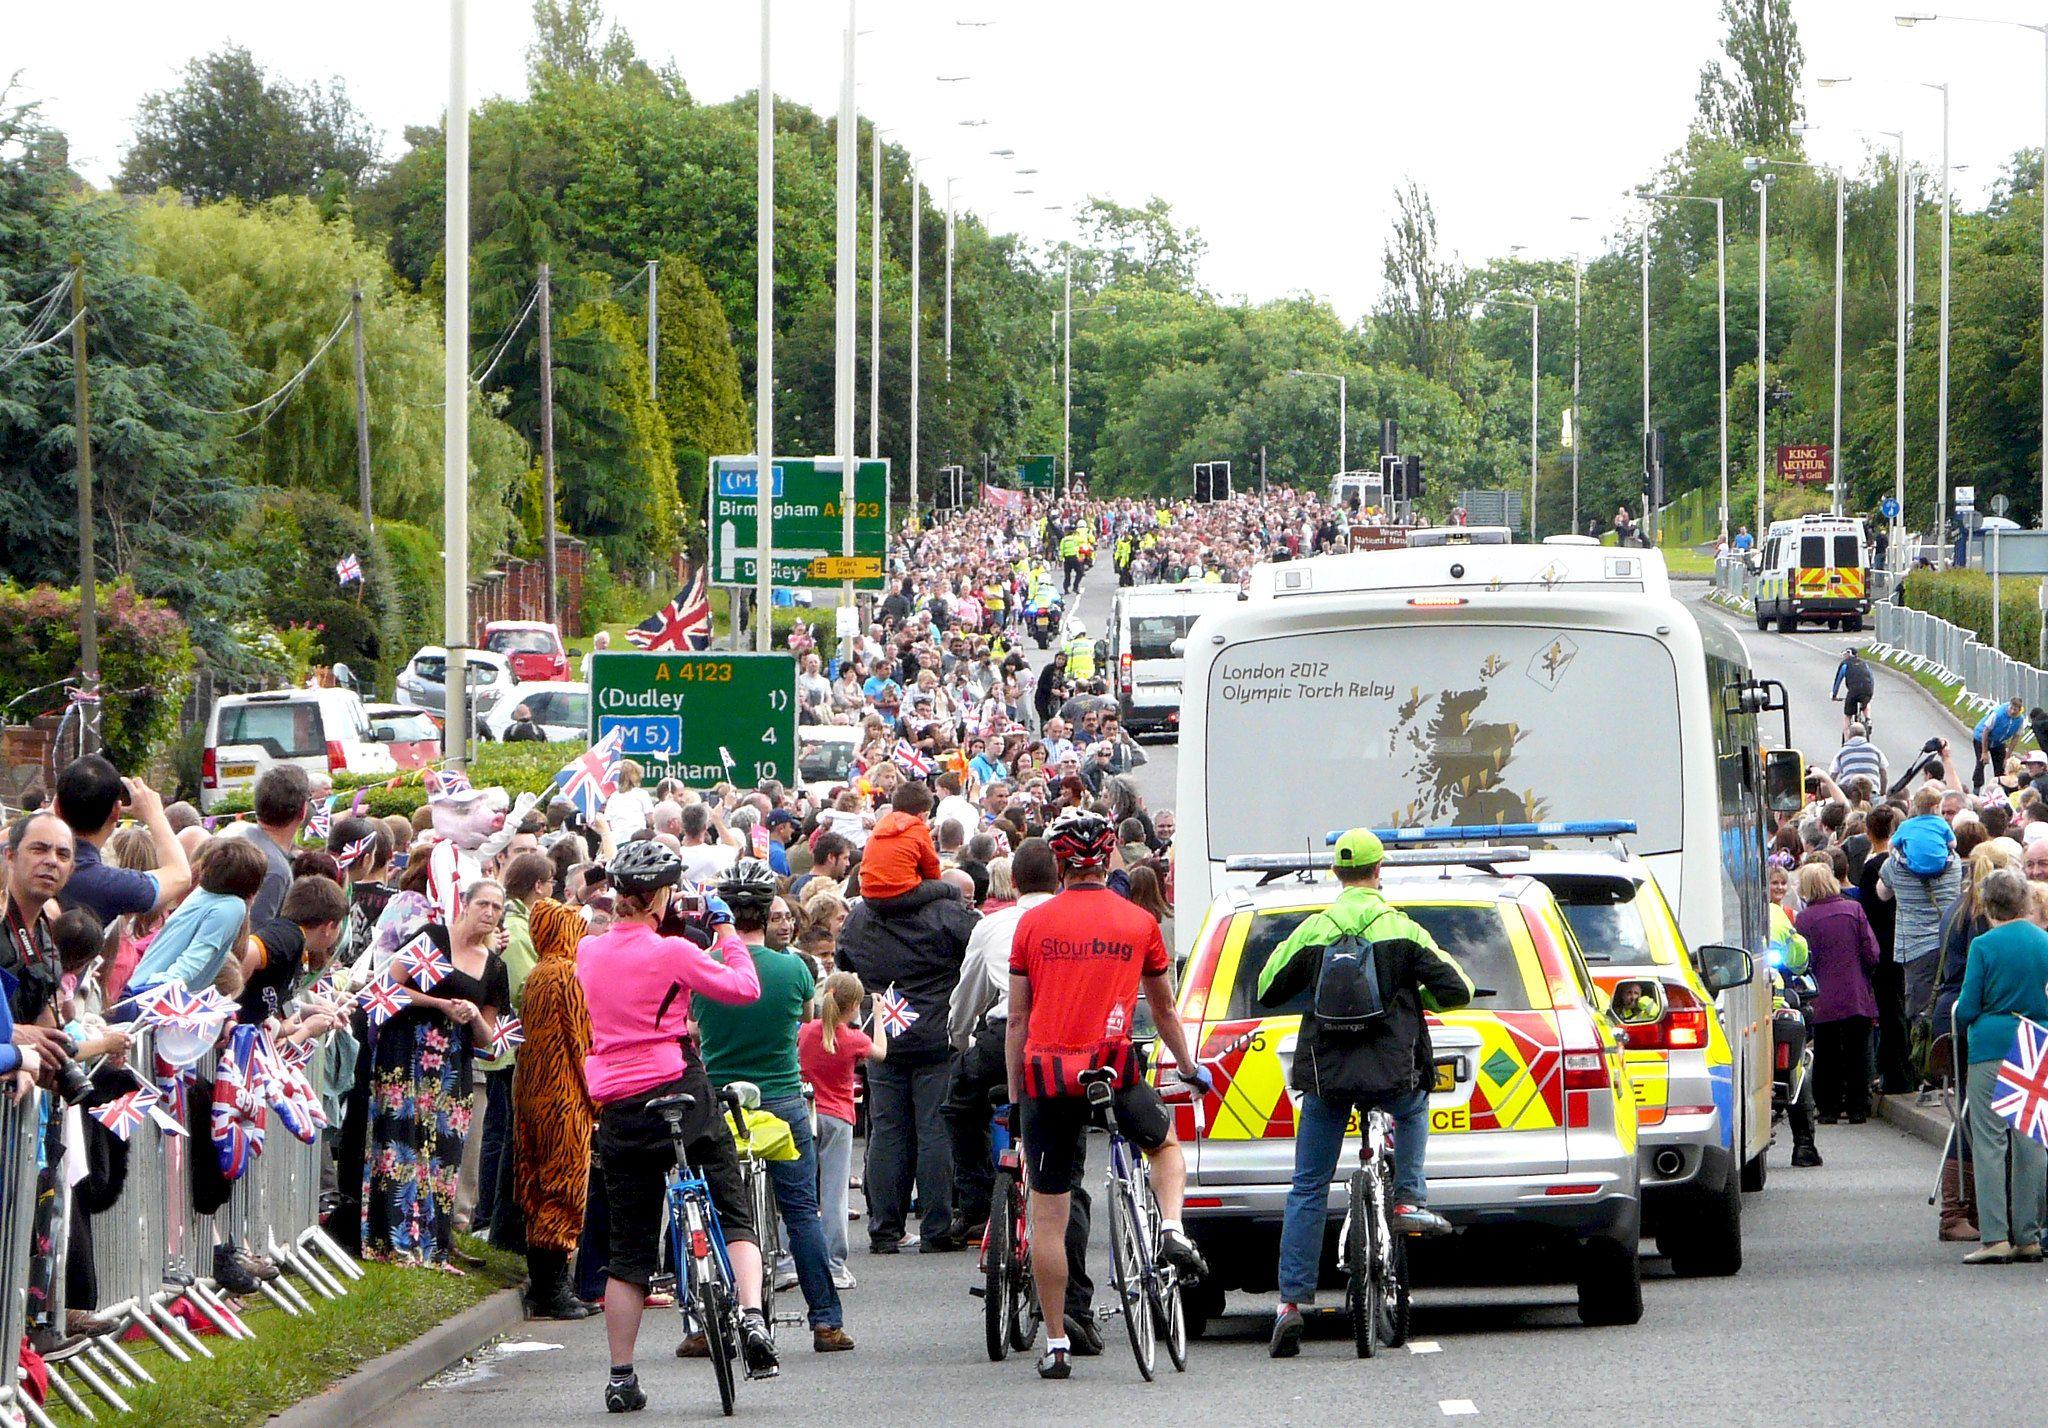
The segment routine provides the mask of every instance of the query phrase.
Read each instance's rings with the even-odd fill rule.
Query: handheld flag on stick
[[[411,1004],[411,995],[387,977],[379,977],[368,984],[358,995],[358,1001],[362,1006],[371,1027],[377,1028]]]
[[[606,801],[617,791],[619,766],[623,757],[624,730],[614,727],[561,770],[555,781],[562,797],[573,803],[586,820],[600,813]]]
[[[353,552],[341,558],[337,563],[335,569],[339,584],[345,586],[353,582],[361,582],[364,578],[359,556]]]
[[[909,1002],[892,984],[874,999],[874,1017],[892,1036],[904,1034],[919,1019],[919,1015]]]
[[[498,1059],[510,1054],[524,1042],[523,1026],[518,1017],[506,1015],[499,1018],[486,1046],[486,1056],[490,1059]]]
[[[1991,1110],[2027,1136],[2048,1146],[2048,1029],[2021,1016],[2018,1021],[2014,1050],[1998,1069]]]

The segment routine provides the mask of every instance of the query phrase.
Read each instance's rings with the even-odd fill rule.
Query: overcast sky
[[[1622,195],[1680,143],[1693,113],[1699,68],[1718,51],[1717,0],[1263,0],[862,0],[859,106],[919,157],[939,187],[954,174],[959,204],[1040,242],[1062,236],[1064,219],[1045,206],[1099,194],[1134,203],[1157,193],[1208,240],[1205,280],[1219,293],[1264,298],[1310,290],[1353,318],[1374,303],[1393,187],[1412,174],[1434,194],[1445,239],[1471,262],[1523,245],[1531,255],[1562,255],[1593,242],[1580,213],[1604,236],[1628,215]],[[446,96],[447,32],[443,0],[356,0],[340,8],[250,0],[9,0],[0,68],[71,137],[75,163],[96,180],[118,165],[139,96],[170,83],[185,60],[233,40],[293,80],[340,77],[398,155],[405,124],[437,121]],[[1954,22],[1898,28],[1891,0],[1796,0],[1807,65],[1811,151],[1824,159],[1854,159],[1860,127],[1908,130],[1910,158],[1939,164],[1941,97],[1916,82],[1955,84],[1951,150],[1959,202],[1975,202],[2013,149],[2042,142],[2043,39],[2021,30]],[[719,101],[758,84],[758,8],[742,0],[612,0],[608,8],[651,61],[674,60],[699,99]],[[821,109],[836,108],[844,0],[775,0],[776,91]],[[471,0],[471,95],[519,93],[531,26],[528,0]],[[1970,0],[1966,13],[2042,22],[2039,4]],[[1821,76],[1855,76],[1854,85],[1818,91]]]

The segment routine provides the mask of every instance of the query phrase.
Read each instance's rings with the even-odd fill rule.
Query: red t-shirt
[[[1122,1048],[1126,1047],[1142,976],[1166,973],[1170,964],[1157,919],[1108,888],[1074,888],[1032,909],[1017,923],[1009,969],[1032,984],[1026,1048],[1028,1095],[1078,1094],[1073,1075],[1092,1065],[1117,1064]]]
[[[798,1056],[803,1077],[812,1084],[817,1112],[850,1123],[855,1119],[854,1074],[857,1063],[868,1056],[873,1044],[867,1035],[851,1025],[842,1026],[835,1032],[835,1049],[826,1051],[823,1041],[823,1022],[816,1019],[803,1023],[798,1035]]]

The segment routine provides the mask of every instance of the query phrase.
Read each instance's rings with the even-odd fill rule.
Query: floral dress
[[[414,1006],[401,1011],[375,1032],[369,1100],[369,1143],[363,1171],[363,1253],[365,1258],[428,1265],[444,1265],[452,1246],[457,1180],[472,1120],[472,1028],[458,1025],[437,1011]],[[504,1016],[510,1008],[509,978],[503,960],[491,954],[479,979],[456,968],[431,990],[434,997],[466,1001]],[[448,935],[435,926],[429,931],[445,952]]]

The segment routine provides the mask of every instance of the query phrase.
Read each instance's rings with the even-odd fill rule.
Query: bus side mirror
[[[1772,813],[1795,814],[1804,806],[1805,765],[1802,754],[1796,749],[1773,749],[1764,752],[1765,778],[1765,807]]]
[[[1722,944],[1704,944],[1696,949],[1696,958],[1703,984],[1712,996],[1750,982],[1754,975],[1754,958],[1745,949]]]
[[[1184,656],[1186,647],[1185,638],[1175,638],[1170,645],[1170,653],[1173,658],[1180,658]]]

